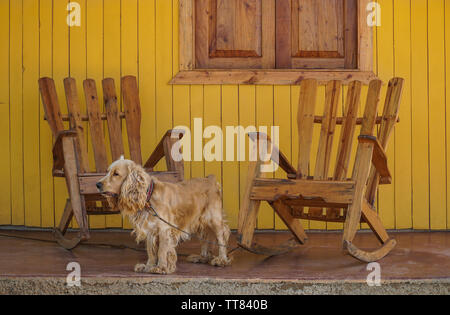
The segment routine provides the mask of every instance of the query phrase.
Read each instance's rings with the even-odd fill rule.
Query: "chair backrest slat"
[[[372,80],[369,85],[369,87],[366,102],[364,115],[360,133],[362,135],[373,135],[374,133],[376,123],[379,104],[381,92],[381,90],[383,83],[381,80]]]
[[[399,117],[399,108],[404,81],[402,78],[394,78],[389,81],[383,112],[382,119],[378,134],[379,141],[382,147],[386,150],[388,142],[393,130],[393,128],[397,122]],[[369,203],[373,203],[379,182],[380,177],[373,166],[369,176],[366,192],[366,198]]]
[[[315,172],[314,175],[315,179],[324,179],[328,177],[328,172],[329,168],[334,135],[336,124],[337,111],[339,103],[339,99],[341,94],[341,89],[342,85],[340,81],[331,81],[326,85],[325,105],[318,150],[316,158]]]
[[[339,81],[329,81],[325,88],[325,103],[318,149],[316,160],[314,175],[314,180],[323,180],[328,178],[331,154],[336,123],[337,111],[339,103],[339,99],[341,94],[342,83]],[[314,216],[318,216],[322,215],[323,209],[321,208],[309,208],[309,215]]]
[[[103,129],[103,123],[101,119],[101,114],[99,106],[96,84],[94,80],[88,79],[83,82],[83,85],[85,96],[89,121],[94,157],[97,172],[106,172],[108,165],[105,140]]]
[[[50,126],[53,136],[55,139],[59,132],[64,130],[64,126],[60,109],[60,107],[56,91],[54,80],[48,77],[44,77],[39,79],[39,87],[44,109],[45,116]]]
[[[362,83],[358,81],[354,81],[349,84],[346,100],[344,122],[341,129],[339,144],[334,176],[334,180],[344,180],[347,175],[349,166],[354,134],[360,100]]]
[[[89,172],[89,165],[84,127],[81,117],[80,103],[78,95],[77,90],[76,82],[74,78],[64,78],[64,86],[66,98],[66,101],[69,117],[70,128],[75,130],[77,133],[77,140],[75,144],[77,154],[79,163],[79,172],[82,173]]]
[[[374,80],[370,82],[365,108],[363,122],[361,128],[360,135],[372,136],[374,132],[380,97],[382,85],[382,81],[378,80]],[[356,157],[354,165],[353,174],[352,178],[356,179],[358,169],[356,168],[360,166],[359,159],[362,154],[359,154],[360,146],[358,146],[358,150],[356,154]]]
[[[399,114],[399,106],[401,98],[403,87],[404,79],[400,78],[393,78],[389,83],[386,98],[386,102],[383,113],[382,117],[382,121],[379,132],[378,137],[381,144],[385,150],[393,130],[394,126],[398,120]]]
[[[349,84],[345,102],[345,109],[338,146],[338,150],[333,179],[336,180],[345,180],[347,176],[350,160],[352,148],[354,132],[356,127],[357,121],[358,107],[360,102],[360,98],[362,85],[360,81],[354,81]],[[341,215],[341,209],[335,208],[328,208],[326,211],[326,217],[331,220],[339,218]]]
[[[129,147],[131,160],[141,165],[142,164],[141,143],[140,133],[141,117],[141,113],[138,89],[136,77],[132,76],[123,77],[121,82],[123,99],[124,103],[124,109],[126,122],[128,141]]]
[[[124,147],[122,137],[121,125],[121,121],[119,113],[117,96],[115,87],[114,80],[110,78],[107,78],[102,81],[106,115],[107,115],[107,119],[110,142],[111,153],[113,161],[119,159],[124,153]]]
[[[300,93],[297,122],[298,124],[299,146],[298,161],[297,178],[307,178],[309,171],[310,154],[313,136],[314,118],[318,84],[316,80],[304,80],[301,84]]]

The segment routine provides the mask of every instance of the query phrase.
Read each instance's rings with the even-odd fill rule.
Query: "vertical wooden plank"
[[[167,130],[173,128],[173,88],[167,83],[172,79],[173,65],[173,49],[172,36],[173,32],[172,21],[172,1],[156,1],[156,54],[155,58],[156,68],[156,122],[157,138],[159,139],[165,134]],[[164,161],[160,161],[155,169],[158,170],[165,170]]]
[[[137,21],[138,15],[137,0],[121,0],[121,77],[128,76],[137,76],[138,70],[138,26]],[[136,132],[137,129],[130,130],[134,126],[127,126],[125,129],[125,121],[122,122],[123,127],[122,129],[124,148],[127,156],[136,161],[137,163],[142,164],[142,157],[137,157],[141,155],[140,148],[136,148],[136,141],[129,143],[130,139],[128,135],[128,131]],[[120,81],[116,81],[119,89],[119,100],[121,110],[125,111],[123,93],[123,89],[119,87]],[[132,146],[134,151],[132,158],[130,151]],[[127,225],[127,228],[131,228],[131,225]]]
[[[173,113],[174,117],[174,126],[185,126],[191,129],[190,108],[190,86],[186,85],[184,86],[174,86],[174,111]],[[191,177],[191,170],[190,161],[185,161],[184,173],[184,177],[187,179]],[[191,151],[192,154],[192,148]]]
[[[4,152],[0,160],[0,180],[2,183],[2,193],[0,196],[0,225],[9,225],[12,223],[11,212],[11,176],[10,135],[10,100],[9,95],[10,85],[9,70],[10,54],[9,50],[10,46],[10,25],[9,13],[10,11],[9,0],[0,0],[0,38],[2,38],[2,44],[0,47],[0,130],[0,146]]]
[[[295,130],[295,134],[297,134],[296,124],[292,125],[291,119],[295,120],[294,116],[291,111],[291,88],[288,86],[274,86],[274,125],[280,127],[280,150],[294,163],[293,159],[292,148],[293,130]],[[288,228],[278,216],[275,216],[275,228],[278,230],[285,230]],[[275,173],[275,178],[286,178],[285,172],[280,169]],[[298,108],[298,96],[294,102],[296,108]],[[308,224],[303,226],[308,227]],[[297,148],[298,144],[295,145]]]
[[[348,85],[342,85],[341,92],[341,98],[337,113],[338,116],[343,117],[345,116],[345,103],[348,91]],[[327,230],[343,230],[343,223],[337,222],[327,222]],[[340,141],[333,141],[332,157],[337,156],[337,153],[340,146]],[[341,213],[342,209],[338,209],[332,214],[328,208],[327,210],[327,216],[337,215]],[[335,133],[336,135],[340,135],[342,131],[342,125],[337,125]],[[332,170],[336,169],[337,160],[333,158],[330,166]]]
[[[240,206],[240,201],[238,197],[240,191],[239,164],[237,161],[237,142],[235,138],[233,149],[235,153],[233,161],[226,159],[226,153],[232,148],[228,148],[224,143],[223,181],[223,196],[224,208],[227,214],[228,221],[232,229],[237,228],[238,222],[238,213]],[[239,88],[235,85],[222,85],[222,129],[226,137],[224,140],[229,141],[226,132],[228,126],[233,128],[239,124]]]
[[[394,105],[396,105],[395,101],[397,100],[394,86],[398,84],[396,81],[389,84],[386,100],[383,104],[382,117],[386,120],[382,121],[380,128],[378,128],[377,137],[384,150],[391,134],[392,129],[391,128],[397,119],[398,112]],[[365,196],[369,204],[373,204],[375,200],[379,185],[380,177],[376,169],[372,166],[367,182]],[[374,103],[378,98],[379,100],[381,81],[372,81],[367,98],[366,111],[369,110],[369,106],[377,106],[379,105]],[[368,129],[367,126],[367,122],[371,122],[371,116],[365,119],[360,135],[370,135],[374,134],[374,129],[370,124]]]
[[[80,7],[80,26],[73,26],[69,27],[69,77],[75,78],[80,83],[77,87],[77,91],[79,95],[83,95],[83,88],[81,83],[86,77],[86,0],[82,0],[76,3],[78,3]],[[85,113],[86,105],[83,97],[80,97],[80,110]],[[88,127],[87,122],[83,122],[84,128],[86,131]],[[76,228],[76,221],[72,220],[73,227]]]
[[[379,3],[383,9],[382,10],[381,22],[383,26],[378,28],[377,32],[378,62],[378,76],[383,82],[387,82],[393,77],[394,71],[394,54],[393,21],[393,0],[380,0]],[[386,229],[391,229],[395,228],[395,205],[394,201],[395,197],[395,184],[391,185],[384,185],[379,187],[378,205],[379,215]],[[394,145],[389,145],[387,152],[389,168],[394,174],[395,170],[395,152]],[[383,90],[381,98],[384,101],[386,93],[386,89]],[[395,183],[396,178],[393,178],[393,182]]]
[[[290,128],[290,146],[291,144],[290,153],[291,155],[290,160],[292,165],[299,165],[299,143],[298,120],[299,107],[300,93],[301,88],[300,85],[290,86],[290,118],[289,120],[290,126],[284,124],[285,128]],[[310,229],[311,225],[311,220],[300,220],[305,229]],[[299,213],[306,209],[302,207],[298,207],[292,210]],[[286,178],[285,173],[282,178]],[[283,227],[286,227],[283,221]],[[279,216],[275,216],[277,221],[278,217]]]
[[[86,107],[84,99],[82,96],[83,94],[83,88],[81,84],[86,77],[86,7],[86,0],[79,1],[81,17],[80,26],[73,26],[69,28],[69,55],[70,59],[69,64],[69,77],[73,78],[79,83],[74,93],[80,95],[79,100],[79,106],[81,112],[85,112]],[[87,123],[84,123],[84,127],[87,131]],[[68,108],[70,105],[68,103]]]
[[[95,81],[91,79],[86,79],[83,83],[84,92],[89,120],[89,125],[93,151],[94,155],[95,165],[95,170],[100,173],[106,172],[108,165],[107,156],[106,151],[105,138],[103,130],[103,124],[100,115],[101,115],[96,85]],[[120,140],[120,131],[116,131],[115,137],[119,135]],[[117,154],[120,156],[120,153]]]
[[[103,41],[104,49],[104,58],[103,62],[104,68],[104,78],[112,78],[116,83],[120,82],[121,74],[120,68],[121,58],[121,41],[126,34],[121,34],[121,0],[109,0],[106,2],[104,1],[103,9],[104,15],[104,23],[103,21],[104,33]],[[122,217],[119,215],[108,215],[106,218],[106,227],[110,228],[123,226],[122,221]],[[111,136],[109,133],[108,141],[110,142]]]
[[[423,13],[427,11],[427,0],[415,0],[411,2],[411,22],[411,33],[415,35],[411,37],[411,43],[412,63],[411,73],[412,125],[412,157],[413,199],[413,225],[414,229],[429,229],[429,174],[428,135],[428,88],[428,72],[427,63],[423,62],[428,59],[428,53],[427,46],[423,44],[428,40],[427,30],[428,26],[427,19],[427,15]]]
[[[173,93],[174,97],[173,104],[173,122],[174,126],[186,126],[190,128],[190,86],[186,85],[177,85],[173,87]],[[179,72],[181,57],[179,53],[180,43],[188,39],[179,39],[179,19],[184,15],[180,11],[180,0],[173,0],[173,72],[172,77]],[[190,162],[186,161],[184,163],[184,178],[190,178],[191,174]],[[192,34],[192,30],[190,33],[187,29],[188,34]],[[186,13],[189,14],[190,10]],[[190,9],[192,8],[185,8]]]
[[[372,0],[358,0],[358,46],[358,68],[363,71],[373,71],[373,60],[374,62],[373,53],[376,51],[372,49],[374,44],[373,37],[373,31],[374,27],[369,26],[366,18],[368,13],[367,10],[367,5]]]
[[[256,94],[255,86],[248,86],[240,85],[238,90],[239,104],[239,121],[238,125],[246,129],[250,126],[255,126],[255,120],[256,116],[255,114]],[[245,160],[239,162],[239,181],[240,193],[239,195],[240,205],[242,205],[246,187],[247,181],[247,176],[249,168],[249,161],[250,159],[249,154],[250,140],[246,133],[243,137],[239,133],[237,144],[237,153],[238,157],[241,153],[240,150],[245,150],[244,154]],[[245,142],[242,144],[240,141],[241,137]]]
[[[316,167],[315,178],[317,175],[317,179],[326,179],[328,176],[330,158],[336,124],[337,108],[338,107],[341,89],[341,82],[337,81],[331,81],[326,85],[325,107],[323,113],[323,121],[321,127],[321,132],[319,141],[318,152],[316,159]]]
[[[140,133],[141,123],[141,107],[139,97],[139,93],[137,84],[136,77],[132,76],[127,76],[122,78],[122,84],[123,106],[125,114],[127,131],[129,148],[130,152],[130,158],[138,164],[142,164],[141,143],[140,145],[141,139]]]
[[[70,123],[70,128],[76,130],[77,134],[76,148],[77,158],[79,165],[79,171],[84,172],[89,172],[89,166],[87,154],[86,137],[86,131],[88,131],[84,129],[84,124],[81,119],[80,100],[78,96],[77,87],[76,82],[74,78],[65,78],[64,81],[66,100],[69,115]]]
[[[212,85],[204,87],[204,104],[208,104],[204,108],[204,128],[207,128],[209,126],[216,126],[220,127],[222,118],[221,88],[220,85]],[[222,182],[222,164],[220,160],[218,161],[215,160],[211,161],[207,161],[208,157],[206,154],[206,149],[209,141],[213,140],[214,137],[218,137],[219,141],[218,142],[222,144],[222,148],[224,143],[221,143],[220,135],[213,134],[210,138],[204,137],[204,145],[205,173],[205,177],[212,174],[216,176],[216,180],[220,185]],[[217,150],[221,150],[223,153],[223,149],[216,146],[212,153],[217,153]],[[228,215],[229,218],[232,215]]]
[[[204,89],[203,85],[192,85],[190,89],[191,91],[190,99],[191,107],[190,119],[191,129],[191,149],[192,153],[191,160],[192,158],[191,167],[191,176],[192,178],[205,176],[204,169],[204,162],[202,154],[197,161],[195,158],[195,153],[194,151],[196,142],[202,151],[203,146],[203,142],[202,138],[203,132],[203,124],[199,127],[198,135],[199,139],[197,141],[196,138],[197,129],[195,126],[195,121],[199,119],[203,121],[204,115]],[[226,189],[223,186],[223,198],[225,201],[225,194]],[[226,203],[224,203],[224,208],[227,209]],[[225,186],[225,180],[223,185]]]
[[[447,165],[447,225],[447,229],[450,229],[450,204],[449,200],[450,196],[450,159],[448,156],[448,152],[450,152],[450,96],[447,91],[450,91],[450,6],[447,1],[445,4],[445,44],[446,70],[445,68],[446,76],[446,135]]]
[[[356,125],[355,125],[359,107],[362,86],[360,82],[354,81],[348,86],[345,100],[344,115],[344,122],[341,128],[335,167],[333,178],[336,180],[345,180],[349,174],[350,161],[354,140],[354,136]],[[342,209],[328,209],[327,214],[329,218],[338,217]]]
[[[445,69],[443,65],[445,64],[445,41],[444,0],[434,0],[428,2],[428,31],[429,79],[428,83],[429,93],[429,126],[430,190],[430,229],[435,230],[446,229],[447,204],[446,195],[446,175],[443,171],[446,167],[446,160],[445,139],[444,135],[446,131],[445,127]]]
[[[318,155],[321,130],[321,125],[313,123],[312,132],[312,143],[310,151],[310,159],[309,164],[308,175],[315,176],[316,164]],[[326,92],[326,88],[324,85],[320,85],[317,87],[316,98],[316,103],[314,111],[314,115],[323,115],[325,107]],[[309,230],[326,230],[326,222],[311,220],[309,220]],[[309,215],[322,216],[324,209],[320,208],[313,208],[310,207],[306,208]],[[318,3],[315,4],[318,5]]]
[[[292,66],[291,63],[291,22],[291,0],[277,0],[276,3],[276,68],[284,68],[288,69]]]
[[[411,170],[412,166],[412,159],[411,118],[412,114],[411,109],[411,35],[411,5],[409,0],[394,1],[394,38],[395,48],[394,52],[395,72],[395,76],[404,78],[403,93],[402,101],[400,105],[400,111],[401,123],[396,125],[395,138],[395,142],[390,145],[394,145],[395,153],[395,168],[394,173],[395,183],[395,204],[396,220],[395,225],[397,229],[412,229],[412,174]]]
[[[184,27],[180,28],[178,33],[179,35],[179,50],[181,53],[179,56],[179,64],[180,70],[188,70],[193,69],[194,65],[194,27],[193,23],[194,15],[194,0],[178,0],[180,4],[179,13],[179,21],[178,25],[184,25]]]
[[[69,72],[69,28],[66,21],[67,13],[67,5],[68,1],[64,0],[55,0],[53,3],[53,37],[52,54],[59,57],[53,59],[53,78],[55,82],[56,90],[61,112],[67,115],[67,108],[65,105],[65,96],[63,83],[63,79],[68,76]],[[63,213],[68,195],[65,179],[61,178],[56,178],[54,181],[55,211],[55,223],[58,224]],[[69,124],[64,124],[67,129]]]
[[[52,144],[53,146],[52,134],[48,124],[44,119],[44,110],[42,101],[40,101],[39,127],[40,139],[40,175],[41,198],[41,226],[47,228],[55,226],[54,207],[54,182],[51,170],[53,162],[52,157]],[[40,19],[40,32],[39,36],[40,40],[39,47],[40,48],[39,55],[40,60],[39,65],[39,77],[52,77],[52,36],[53,22],[52,15],[53,5],[52,0],[41,0],[39,9]]]
[[[24,0],[23,3],[23,105],[23,133],[24,173],[25,221],[25,225],[30,226],[41,226],[40,191],[39,145],[39,95],[37,82],[39,78],[39,4],[38,0]]]
[[[23,147],[23,101],[22,97],[23,81],[22,55],[23,47],[22,34],[23,30],[22,1],[10,1],[10,60],[10,92],[10,103],[11,139],[11,149],[10,153],[11,161],[11,198],[12,220],[12,225],[24,225],[25,221],[24,208]]]
[[[107,118],[108,131],[109,135],[109,140],[111,152],[112,160],[115,161],[119,159],[124,153],[124,148],[122,136],[121,123],[121,119],[119,114],[119,110],[118,99],[115,84],[113,78],[107,78],[102,81],[104,99],[105,107],[105,111]]]
[[[108,165],[106,145],[105,144],[105,138],[103,130],[103,123],[100,116],[101,112],[99,99],[97,93],[96,82],[92,79],[86,79],[83,83],[83,87],[85,98],[87,111],[89,119],[89,127],[95,164],[95,171],[99,173],[106,173]],[[101,205],[105,208],[108,208],[108,203],[104,201]],[[97,222],[104,226],[104,220],[97,219]],[[120,138],[120,132],[119,134],[119,140]],[[90,206],[88,202],[87,206]],[[95,203],[91,206],[95,206]]]
[[[103,4],[103,0],[90,0],[86,2],[86,58],[87,56],[86,65],[87,69],[86,70],[87,78],[92,79],[99,84],[103,78]],[[89,217],[89,221],[90,227],[100,229],[105,227],[106,220],[105,216],[96,215]],[[85,131],[88,132],[87,141],[90,165],[95,165],[95,160],[93,152],[93,147],[89,129]],[[98,100],[103,100],[103,93],[101,88],[97,88]],[[100,102],[100,111],[104,111],[104,106],[103,102]],[[103,128],[105,128],[105,123],[103,123]]]
[[[346,4],[344,8],[345,23],[346,23],[343,29],[343,36],[345,41],[343,44],[345,47],[345,63],[344,67],[352,69],[358,68],[358,58],[359,52],[357,46],[359,41],[358,38],[358,23],[360,23],[358,20],[358,0],[351,1],[345,1]],[[369,58],[372,59],[371,48],[370,43],[366,50],[369,50]],[[372,60],[369,60],[371,69]],[[372,38],[369,39],[371,42]]]
[[[299,157],[297,173],[297,178],[301,179],[308,176],[309,170],[310,155],[313,136],[313,132],[314,118],[317,95],[317,81],[313,80],[304,80],[301,85],[300,92],[299,107],[297,117],[297,123],[299,139]]]
[[[342,84],[338,81],[331,81],[326,85],[325,92],[325,102],[323,112],[323,121],[321,125],[320,137],[318,142],[318,147],[315,164],[314,179],[323,180],[328,178],[334,134],[336,123],[336,118],[340,95]],[[323,211],[322,208],[310,208],[309,213],[316,215],[321,215]]]
[[[349,86],[346,99],[345,112],[345,121],[341,129],[337,159],[334,177],[337,180],[345,180],[349,172],[350,156],[353,143],[353,137],[355,129],[355,125],[360,101],[361,89],[362,86],[360,82],[354,81]]]
[[[156,106],[155,102],[156,86],[155,67],[156,69],[155,58],[156,54],[155,47],[155,0],[139,0],[138,5],[138,34],[139,56],[138,82],[140,89],[141,111],[142,115],[141,130],[142,135],[141,146],[144,161],[148,158],[160,139],[156,138]]]
[[[273,111],[273,94],[274,90],[273,86],[256,86],[256,126],[259,132],[259,126],[267,126],[267,133],[273,140],[274,138],[271,132],[271,128],[274,124]],[[268,203],[262,203],[260,207],[258,216],[257,221],[257,225],[258,229],[274,229],[274,212]],[[269,178],[273,178],[274,173],[263,173],[264,177]]]
[[[372,27],[373,31],[373,38],[372,43],[373,41],[373,47],[372,51],[373,55],[373,62],[372,71],[376,74],[378,74],[378,37],[379,33],[378,31],[379,27]],[[377,195],[374,201],[374,208],[378,210],[378,193],[377,191]],[[368,5],[366,4],[371,0],[364,0],[364,5]],[[364,227],[368,226],[366,225],[368,224],[363,224]]]

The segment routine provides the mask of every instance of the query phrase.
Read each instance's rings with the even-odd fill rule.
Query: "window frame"
[[[367,22],[368,13],[366,10],[368,3],[372,0],[358,0],[357,16],[358,20],[357,69],[252,69],[195,69],[195,0],[179,0],[179,71],[170,82],[170,84],[235,84],[258,85],[294,85],[298,84],[305,79],[316,79],[320,82],[325,82],[331,80],[339,80],[345,83],[355,80],[361,81],[367,83],[376,77],[373,71],[373,27],[369,26]]]

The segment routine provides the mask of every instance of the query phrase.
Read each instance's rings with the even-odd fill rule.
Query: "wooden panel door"
[[[357,0],[276,0],[276,68],[306,68],[329,69],[338,68],[355,69],[357,65]]]
[[[242,69],[275,68],[275,0],[195,0],[195,13],[196,69]]]

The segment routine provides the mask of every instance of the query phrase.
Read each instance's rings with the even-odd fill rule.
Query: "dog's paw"
[[[169,269],[165,267],[153,266],[148,269],[148,272],[154,274],[163,274],[161,275],[169,274],[174,272],[174,270],[167,270]]]
[[[220,257],[214,257],[213,259],[209,261],[209,264],[213,266],[222,267],[223,267],[227,266],[231,264],[231,259],[227,257],[224,258]]]
[[[146,264],[136,264],[134,268],[134,271],[137,273],[143,273],[148,272],[148,268]]]
[[[191,255],[187,257],[187,261],[193,263],[200,263],[205,264],[209,262],[211,258],[212,257],[207,257],[199,255],[191,254],[193,255]]]

